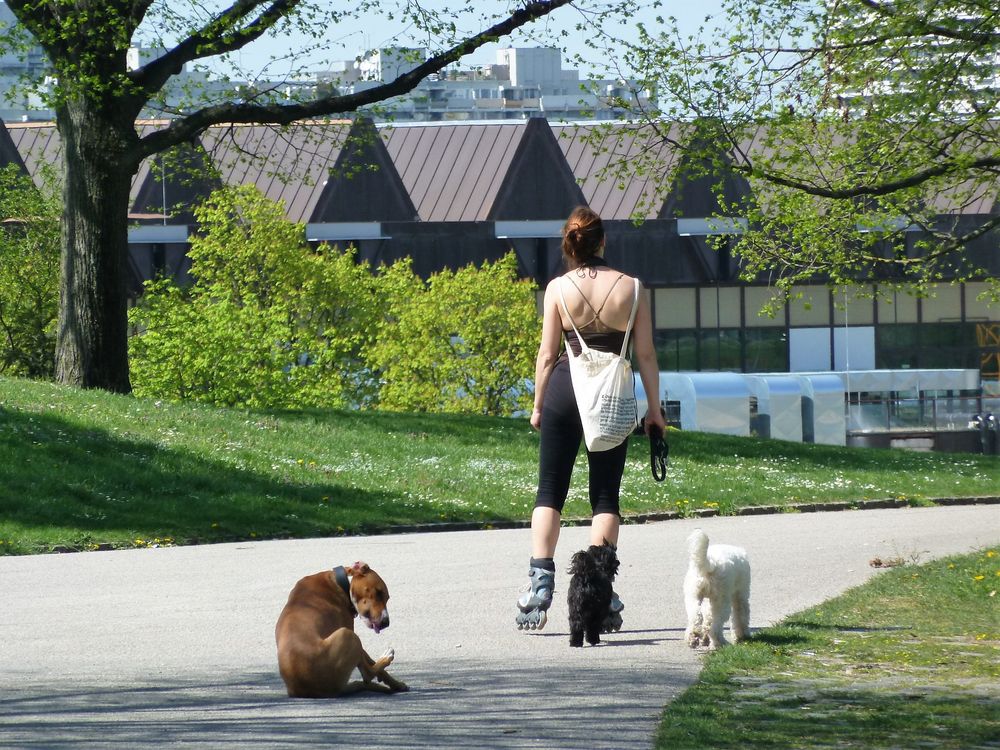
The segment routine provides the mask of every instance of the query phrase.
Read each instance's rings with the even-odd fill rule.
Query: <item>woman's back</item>
[[[574,324],[582,333],[593,332],[626,331],[634,300],[634,281],[631,277],[606,266],[589,266],[572,270],[553,282],[561,285],[563,297],[572,320],[567,319],[565,310],[560,309],[563,331],[571,330]]]

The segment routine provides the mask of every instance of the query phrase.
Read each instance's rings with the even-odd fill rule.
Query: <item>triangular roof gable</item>
[[[676,165],[677,155],[659,132],[646,125],[616,123],[578,124],[552,126],[560,147],[585,196],[588,205],[606,220],[654,219],[658,217],[663,201],[659,191],[664,178]],[[668,135],[675,138],[678,126],[668,126]]]
[[[6,129],[25,169],[37,186],[42,187],[45,181],[44,174],[46,170],[57,169],[61,145],[57,129],[53,123],[8,123]]]
[[[27,169],[5,124],[0,119],[0,168],[6,168],[7,166],[14,165],[21,171],[27,174]]]
[[[422,124],[381,127],[380,133],[395,167],[422,221],[431,222],[467,222],[486,221],[499,189],[525,131],[525,123]]]
[[[719,172],[702,160],[696,163],[691,157],[685,154],[682,158],[677,170],[674,175],[671,187],[661,210],[659,218],[703,218],[722,214],[716,192],[716,187],[720,178]],[[724,165],[721,176],[723,195],[727,203],[737,205],[751,193],[748,181],[740,175],[726,168],[732,161],[728,153],[721,153],[718,157]]]
[[[223,183],[230,186],[255,185],[268,199],[284,202],[286,218],[299,223],[309,222],[315,213],[317,204],[326,187],[330,170],[337,161],[351,126],[350,121],[318,121],[292,124],[286,127],[236,124],[211,127],[202,134],[202,142],[216,167]]]
[[[583,193],[548,123],[542,118],[530,118],[488,214],[489,220],[549,220],[566,218],[575,207],[587,204]]]
[[[327,178],[325,187],[316,202],[310,222],[345,222],[412,221],[418,218],[417,211],[396,169],[383,141],[371,120],[361,119],[354,123]]]
[[[133,181],[131,207],[131,216],[155,215],[161,218],[164,214],[173,222],[195,223],[191,208],[205,199],[215,190],[223,185],[200,141],[175,147],[169,158],[163,159],[159,156],[152,157],[143,161]],[[153,128],[147,126],[140,129],[140,134],[144,135]],[[162,175],[165,170],[165,185]]]

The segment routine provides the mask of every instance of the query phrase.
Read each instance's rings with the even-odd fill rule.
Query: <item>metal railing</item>
[[[923,396],[908,398],[852,399],[846,405],[847,427],[849,431],[960,430],[967,430],[977,414],[1000,413],[1000,398],[970,397],[947,397]]]

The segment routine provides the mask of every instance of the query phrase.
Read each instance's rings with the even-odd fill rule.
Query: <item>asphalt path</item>
[[[747,546],[753,566],[751,627],[760,628],[877,575],[868,562],[876,556],[922,561],[1000,542],[1000,508],[995,505],[692,519],[623,527],[620,543],[622,566],[616,588],[626,605],[623,630],[598,647],[569,648],[565,605],[566,569],[571,553],[587,544],[587,528],[564,528],[557,556],[557,594],[548,625],[542,632],[518,632],[513,624],[514,602],[527,573],[528,530],[431,533],[0,558],[0,748],[191,746],[195,747],[484,748],[649,748],[663,706],[697,678],[701,657],[682,642],[684,617],[681,587],[686,561],[684,538],[698,525],[715,541]],[[272,629],[289,591],[298,577],[357,560],[369,562],[389,583],[391,626],[380,634],[360,632],[367,650],[376,657],[391,645],[397,654],[391,673],[409,684],[411,692],[387,696],[367,693],[332,701],[289,700],[277,671]]]

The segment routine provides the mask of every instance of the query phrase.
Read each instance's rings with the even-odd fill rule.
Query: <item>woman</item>
[[[561,516],[583,431],[571,381],[567,355],[559,352],[563,338],[577,355],[581,349],[572,327],[574,323],[589,348],[618,353],[621,349],[634,301],[634,279],[608,266],[604,260],[605,236],[601,218],[587,206],[574,209],[563,228],[562,253],[569,272],[551,281],[545,291],[541,342],[536,361],[534,407],[530,424],[541,432],[538,492],[531,520],[532,544],[528,589],[518,598],[517,627],[537,630],[544,627],[554,588],[554,555],[559,536]],[[617,546],[620,521],[619,492],[627,451],[627,440],[611,450],[588,453],[590,502],[592,507],[591,544],[600,545],[606,540]],[[632,335],[633,353],[648,400],[644,429],[664,429],[664,419],[656,396],[659,392],[658,367],[653,343],[651,313],[645,294],[640,293]],[[610,629],[620,629],[622,604],[617,595],[613,596]]]

